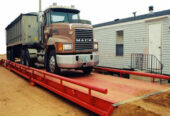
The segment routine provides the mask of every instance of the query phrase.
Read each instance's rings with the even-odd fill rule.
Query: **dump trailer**
[[[81,20],[79,15],[80,11],[73,6],[69,7],[58,6],[55,4],[53,4],[43,12],[41,11],[36,13],[32,13],[22,14],[18,17],[6,27],[7,47],[7,59],[14,62],[16,58],[19,58],[22,64],[28,66],[41,65],[43,64],[48,72],[55,73],[60,73],[61,69],[70,69],[83,70],[84,73],[88,74],[92,71],[93,67],[97,65],[99,61],[99,57],[97,53],[98,49],[98,44],[93,38],[93,29],[90,21],[85,20]]]

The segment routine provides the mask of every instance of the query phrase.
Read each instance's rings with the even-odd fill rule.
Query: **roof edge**
[[[150,18],[162,16],[166,15],[170,15],[170,9],[166,10],[160,11],[157,12],[153,12],[152,14],[149,13],[141,15],[135,17],[131,17],[119,19],[113,20],[115,21],[110,21],[106,22],[93,25],[94,28],[100,27],[107,26],[115,24],[123,23],[133,21],[145,19]]]

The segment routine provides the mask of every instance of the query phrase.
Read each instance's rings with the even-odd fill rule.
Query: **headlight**
[[[72,50],[73,48],[72,44],[71,43],[67,44],[69,43],[65,44],[63,44],[63,51]]]
[[[94,49],[98,49],[98,43],[94,43]]]

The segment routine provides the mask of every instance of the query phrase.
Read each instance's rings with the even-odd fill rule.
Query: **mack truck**
[[[16,59],[20,59],[20,62],[24,65],[33,67],[40,64],[45,66],[46,71],[53,73],[58,74],[60,73],[61,69],[71,69],[82,70],[86,74],[90,74],[94,66],[98,65],[99,59],[99,55],[97,54],[98,48],[98,44],[93,38],[93,28],[90,21],[86,20],[80,20],[80,11],[73,6],[67,7],[63,6],[59,6],[55,4],[53,4],[43,12],[41,10],[38,12],[33,12],[19,15],[19,16],[6,27],[7,59],[11,61],[15,61]]]

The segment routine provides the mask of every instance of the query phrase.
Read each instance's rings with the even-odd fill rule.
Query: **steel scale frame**
[[[8,69],[9,70],[14,72],[27,79],[31,85],[33,85],[37,84],[71,101],[95,113],[101,116],[110,116],[116,107],[114,107],[114,104],[115,103],[104,100],[92,95],[92,91],[96,91],[100,93],[107,94],[107,89],[93,86],[86,84],[81,83],[65,77],[46,72],[46,71],[41,70],[30,67],[25,66],[11,61],[2,59],[1,61],[0,59],[0,65]],[[120,74],[120,76],[121,78],[123,74],[128,74],[144,76],[148,77],[153,78],[153,83],[155,78],[164,79],[170,80],[170,76],[154,74],[148,73],[138,72],[123,70],[114,69],[102,67],[95,67],[95,70],[98,71],[104,71],[115,72]],[[63,82],[67,82],[87,89],[87,92],[82,92],[75,88],[72,88],[63,84]]]
[[[37,69],[29,67],[16,63],[12,62],[8,60],[1,60],[0,63],[1,66],[5,67],[9,70],[14,72],[27,79],[31,85],[33,85],[37,84],[59,95],[81,106],[101,116],[110,116],[114,109],[115,108],[111,105],[114,104],[110,102],[96,97],[91,94],[92,91],[96,91],[100,93],[107,94],[107,89],[100,88],[81,83],[78,82],[68,78],[53,74]],[[68,82],[72,84],[74,84],[87,89],[87,92],[82,92],[78,90],[67,86],[62,83],[64,82]]]

